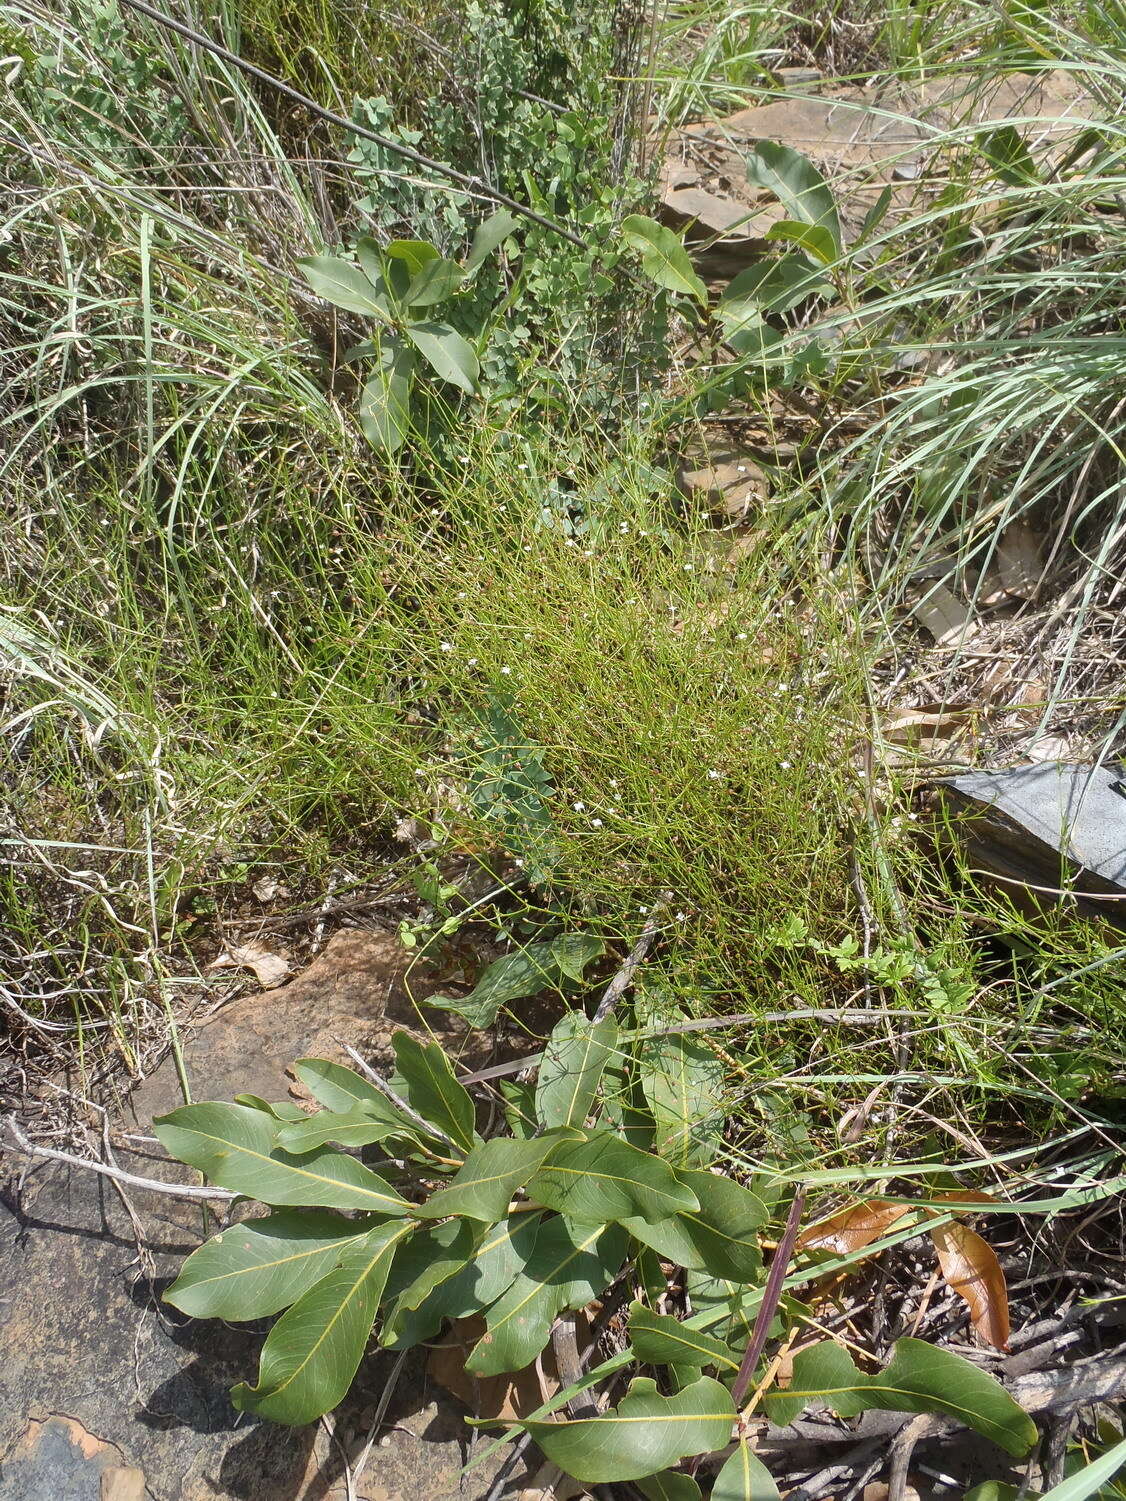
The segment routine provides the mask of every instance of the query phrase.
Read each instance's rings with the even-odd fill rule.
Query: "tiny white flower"
[[[617,788],[619,784],[617,779],[610,778],[609,781],[609,785],[614,788]]]
[[[785,693],[789,691],[789,685],[786,683],[782,683],[778,685],[777,690],[778,693]]]
[[[579,812],[585,811],[585,803],[579,801],[575,801],[572,806],[574,811]]]
[[[619,526],[619,531],[622,533],[628,533],[629,529],[628,523],[622,522]]]
[[[468,659],[467,665],[471,667],[475,667],[478,663],[478,659],[475,657],[471,657],[473,658]]]
[[[707,773],[708,780],[720,780],[721,774],[718,770],[710,769]]]
[[[747,633],[743,632],[739,632],[737,635],[737,639],[742,640],[747,640]]]
[[[528,467],[526,463],[522,463],[517,466],[519,471],[526,471]]]
[[[459,591],[456,595],[457,600],[463,600],[467,597],[465,591]]]
[[[603,821],[599,818],[594,818],[590,821],[592,828],[603,828]]]
[[[782,760],[779,764],[781,769],[790,769],[792,764],[789,760]]]
[[[440,647],[441,651],[445,653],[452,652],[453,648],[452,643],[448,642],[441,642]]]
[[[687,564],[682,565],[684,571],[689,572],[694,571],[694,565],[690,563],[685,563]]]
[[[687,920],[687,914],[682,911],[675,914],[675,920],[683,922]]]
[[[510,675],[511,669],[507,666],[502,666],[500,670],[502,675]]]
[[[639,915],[644,915],[648,913],[648,908],[644,906],[639,906],[638,911]]]

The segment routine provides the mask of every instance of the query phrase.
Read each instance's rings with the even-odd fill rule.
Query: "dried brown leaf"
[[[796,1243],[795,1250],[826,1250],[838,1255],[849,1255],[861,1250],[884,1235],[898,1220],[910,1212],[910,1205],[874,1199],[850,1207],[811,1227],[800,1236]]]
[[[264,989],[273,989],[281,985],[288,979],[291,968],[290,961],[282,956],[252,944],[232,946],[218,956],[208,967],[212,970],[227,968],[246,968],[252,970]]]
[[[1006,527],[997,547],[997,563],[1002,585],[1008,594],[1025,599],[1034,598],[1042,580],[1043,568],[1042,538],[1025,522],[1016,520]]]
[[[973,1326],[983,1340],[1000,1350],[1007,1349],[1010,1329],[1007,1289],[1003,1271],[992,1247],[979,1235],[960,1222],[955,1222],[931,1230],[943,1278],[947,1283],[968,1305]],[[973,1199],[982,1202],[987,1195],[967,1196],[943,1195],[946,1199]]]
[[[934,584],[928,588],[924,596],[911,606],[911,611],[931,634],[939,645],[947,647],[964,646],[976,633],[977,627],[974,621],[972,611],[943,584]]]

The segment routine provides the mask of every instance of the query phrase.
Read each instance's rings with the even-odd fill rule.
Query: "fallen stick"
[[[70,1166],[86,1169],[131,1187],[153,1191],[167,1196],[199,1201],[214,1200],[230,1201],[245,1196],[222,1188],[171,1183],[142,1177],[91,1159],[32,1143],[22,1132],[13,1115],[5,1118],[11,1130],[17,1149],[26,1156],[62,1162]]]
[[[672,900],[672,892],[663,892],[654,904],[636,944],[608,985],[594,1015],[593,1022],[598,1023],[611,1014],[617,1002],[631,984],[636,971],[645,957],[658,931],[660,915]]]
[[[457,1145],[450,1136],[438,1127],[427,1120],[410,1106],[362,1057],[353,1047],[337,1038],[337,1042],[350,1057],[362,1073],[390,1103],[427,1134],[440,1139],[457,1150]]]

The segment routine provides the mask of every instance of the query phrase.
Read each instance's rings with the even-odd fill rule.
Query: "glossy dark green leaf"
[[[299,1121],[281,1123],[277,1135],[278,1145],[290,1153],[305,1153],[330,1142],[352,1147],[359,1147],[381,1141],[401,1132],[401,1126],[388,1121],[375,1119],[361,1107],[344,1113],[320,1111],[310,1116],[303,1115]]]
[[[416,1211],[422,1218],[443,1218],[453,1215],[465,1216],[492,1224],[507,1216],[510,1201],[517,1189],[521,1188],[558,1146],[562,1138],[552,1133],[529,1140],[494,1139],[474,1148],[448,1186],[438,1190]]]
[[[475,273],[484,260],[504,242],[519,226],[521,221],[508,210],[500,208],[480,224],[474,234],[469,253],[465,264],[467,273]]]
[[[626,244],[640,252],[643,272],[659,287],[689,296],[702,305],[707,304],[707,289],[695,271],[682,241],[672,230],[647,217],[634,214],[624,217],[621,226],[621,235]]]
[[[604,1069],[617,1044],[617,1027],[612,1016],[595,1025],[583,1012],[574,1011],[565,1014],[555,1026],[544,1050],[539,1070],[535,1099],[536,1115],[541,1127],[582,1126],[591,1110]]]
[[[629,1330],[630,1343],[639,1361],[645,1364],[715,1366],[721,1377],[735,1375],[742,1359],[721,1340],[671,1317],[654,1313],[636,1301],[631,1307]]]
[[[625,1234],[618,1226],[590,1225],[560,1216],[544,1220],[527,1263],[508,1289],[486,1312],[487,1332],[474,1347],[466,1361],[466,1370],[484,1376],[519,1370],[531,1362],[545,1345],[558,1312],[584,1306],[603,1291],[621,1267],[627,1242]]]
[[[431,321],[408,323],[403,330],[419,352],[438,376],[470,394],[475,392],[479,375],[479,361],[473,346],[459,333],[448,325]]]
[[[947,1414],[984,1435],[1014,1456],[1023,1456],[1037,1439],[1036,1425],[993,1377],[951,1352],[905,1337],[893,1346],[892,1359],[883,1371],[870,1375],[860,1372],[845,1349],[833,1341],[824,1341],[801,1352],[794,1360],[792,1382],[785,1392],[765,1398],[769,1415],[781,1425],[792,1421],[809,1401],[828,1406],[844,1417],[852,1417],[870,1408]]]
[[[386,319],[389,315],[388,303],[361,268],[339,257],[319,256],[298,258],[297,265],[315,293],[345,310]]]
[[[273,1326],[262,1350],[257,1386],[238,1385],[231,1392],[235,1407],[285,1425],[311,1423],[342,1400],[352,1383],[370,1335],[378,1305],[397,1244],[414,1229],[412,1225],[392,1224],[373,1229],[363,1241],[346,1252],[338,1265],[304,1293]]]
[[[611,1133],[602,1131],[590,1133],[586,1140],[562,1144],[542,1170],[531,1179],[527,1187],[530,1199],[586,1222],[622,1221],[634,1215],[648,1222],[660,1221],[683,1209],[696,1210],[700,1206],[692,1189],[686,1186],[666,1163],[641,1151]]]
[[[438,995],[428,998],[427,1004],[455,1012],[477,1029],[492,1025],[501,1007],[559,984],[565,976],[581,978],[583,969],[605,951],[601,941],[584,934],[564,934],[551,941],[532,943],[488,966],[469,995],[461,998],[451,998]]]
[[[464,1220],[451,1220],[446,1223],[419,1229],[397,1251],[384,1293],[387,1304],[393,1305],[403,1314],[415,1311],[439,1286],[465,1269],[476,1256],[481,1241],[490,1237],[480,1225]]]
[[[412,1208],[380,1177],[351,1157],[327,1149],[301,1155],[288,1154],[274,1144],[278,1123],[256,1109],[240,1105],[214,1102],[186,1106],[154,1120],[154,1131],[169,1154],[200,1170],[214,1183],[274,1206],[306,1206],[359,1209],[390,1216],[406,1216]]]
[[[190,1316],[245,1321],[272,1315],[296,1300],[330,1270],[343,1253],[365,1237],[372,1226],[367,1221],[350,1221],[329,1213],[286,1210],[233,1225],[213,1237],[185,1261],[175,1282],[164,1294],[164,1300]]]
[[[763,1197],[764,1184],[756,1191],[717,1174],[678,1168],[676,1178],[696,1196],[698,1207],[659,1221],[631,1218],[624,1221],[630,1233],[674,1263],[742,1283],[756,1282],[762,1269],[758,1242],[761,1229],[769,1221],[772,1201]]]
[[[841,253],[842,245],[840,226],[833,194],[823,176],[809,160],[791,147],[773,141],[759,140],[747,155],[746,164],[748,181],[774,194],[783,205],[791,219],[828,228],[838,257]]]
[[[598,1483],[638,1479],[675,1464],[682,1458],[723,1448],[728,1443],[736,1414],[729,1391],[718,1382],[706,1376],[670,1397],[661,1397],[653,1380],[641,1378],[634,1381],[616,1409],[612,1408],[594,1418],[527,1422],[525,1426],[547,1458],[581,1482]]]
[[[512,1215],[506,1220],[486,1231],[470,1263],[427,1295],[415,1310],[399,1304],[397,1297],[384,1323],[381,1339],[384,1344],[408,1347],[430,1338],[436,1333],[445,1319],[462,1317],[487,1307],[507,1291],[533,1254],[542,1222],[542,1215],[525,1212]]]
[[[421,1044],[404,1031],[398,1031],[392,1040],[397,1066],[407,1103],[425,1119],[440,1128],[465,1153],[472,1151],[476,1141],[473,1101],[463,1086],[456,1080],[450,1060],[438,1043]]]
[[[778,1489],[768,1470],[752,1451],[746,1439],[739,1439],[735,1451],[720,1470],[711,1493],[711,1501],[780,1501]]]

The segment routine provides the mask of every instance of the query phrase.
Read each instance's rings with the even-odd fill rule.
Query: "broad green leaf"
[[[556,1025],[545,1048],[539,1069],[535,1100],[536,1115],[541,1127],[570,1126],[582,1127],[591,1109],[606,1063],[617,1044],[617,1027],[612,1016],[595,1025],[583,1012],[573,1011],[564,1015]]]
[[[781,220],[772,225],[767,232],[766,240],[781,240],[795,244],[826,266],[833,264],[838,259],[838,246],[832,230],[826,224],[810,224],[797,220]]]
[[[680,238],[670,229],[645,216],[633,214],[623,219],[621,227],[622,237],[629,246],[640,252],[643,272],[661,288],[690,296],[702,305],[707,305],[707,288],[694,270],[687,252]]]
[[[685,1269],[685,1287],[692,1309],[690,1322],[740,1346],[744,1346],[751,1336],[761,1297],[761,1275],[758,1288],[743,1281],[724,1278],[714,1278],[699,1270]]]
[[[794,1360],[792,1384],[784,1393],[765,1398],[771,1417],[781,1425],[792,1421],[809,1401],[827,1405],[843,1417],[855,1416],[870,1408],[947,1414],[987,1437],[1014,1456],[1024,1456],[1038,1435],[1033,1421],[994,1378],[958,1356],[915,1339],[903,1338],[894,1345],[891,1362],[875,1376],[861,1373],[843,1347],[826,1340],[800,1353]]]
[[[534,1109],[535,1087],[531,1082],[504,1080],[498,1082],[504,1102],[505,1121],[512,1135],[518,1139],[527,1140],[534,1136],[538,1127]]]
[[[441,259],[439,250],[431,243],[418,240],[401,239],[390,242],[385,248],[385,254],[392,259],[405,263],[412,277],[416,276],[430,263]]]
[[[701,1501],[702,1493],[694,1478],[682,1472],[667,1470],[657,1474],[637,1481],[636,1485],[648,1501]]]
[[[739,1438],[735,1452],[724,1465],[715,1480],[711,1494],[711,1501],[779,1501],[778,1489],[768,1470],[752,1451],[746,1439]]]
[[[662,1397],[652,1379],[636,1378],[618,1406],[594,1418],[555,1421],[528,1421],[524,1425],[547,1458],[580,1482],[593,1483],[638,1479],[677,1463],[681,1458],[722,1448],[728,1443],[736,1414],[729,1391],[718,1382],[706,1376],[670,1397]]]
[[[654,1150],[680,1166],[688,1167],[708,1156],[706,1142],[709,1133],[714,1137],[726,1113],[723,1065],[711,1049],[691,1036],[676,1034],[643,1039],[637,1046],[637,1065],[641,1085],[655,1123]]]
[[[294,1063],[294,1072],[300,1081],[320,1105],[333,1112],[346,1113],[358,1107],[374,1118],[405,1126],[410,1124],[405,1116],[373,1085],[352,1069],[328,1060],[313,1058],[303,1058]]]
[[[398,1072],[408,1104],[425,1119],[443,1130],[462,1151],[471,1152],[477,1140],[474,1127],[475,1113],[473,1102],[465,1088],[456,1080],[450,1060],[438,1042],[422,1044],[405,1031],[397,1031],[392,1038]]]
[[[1126,1463],[1126,1440],[1123,1440],[1054,1487],[1042,1496],[1041,1501],[1086,1501],[1111,1480]]]
[[[982,154],[1000,180],[1010,187],[1023,187],[1040,183],[1041,179],[1027,145],[1013,125],[1002,125],[987,132],[981,142]]]
[[[449,1185],[436,1191],[416,1212],[421,1218],[443,1218],[453,1215],[465,1216],[492,1224],[504,1217],[514,1192],[525,1184],[559,1143],[561,1138],[554,1134],[529,1140],[493,1139],[474,1148]]]
[[[474,234],[469,253],[465,265],[467,273],[473,274],[489,255],[501,245],[519,226],[520,220],[508,210],[500,208],[480,224]]]
[[[821,295],[833,289],[822,272],[811,264],[807,257],[798,253],[789,253],[776,257],[759,260],[748,266],[731,281],[721,297],[717,313],[724,321],[736,324],[745,320],[752,309],[768,313],[785,313],[809,296]]]
[[[637,1216],[648,1222],[662,1220],[679,1211],[699,1209],[695,1193],[680,1182],[670,1166],[641,1151],[609,1132],[594,1132],[584,1141],[563,1144],[527,1185],[529,1198],[575,1218],[595,1223]]]
[[[671,1317],[653,1313],[636,1301],[630,1309],[629,1338],[638,1360],[646,1364],[716,1366],[721,1375],[733,1375],[739,1370],[741,1358],[721,1340]]]
[[[404,1216],[413,1209],[382,1178],[351,1157],[326,1149],[303,1155],[292,1155],[275,1146],[277,1123],[256,1109],[234,1104],[215,1102],[185,1106],[154,1120],[154,1131],[169,1154],[198,1169],[215,1183],[271,1205],[361,1209],[391,1216]]]
[[[457,386],[469,395],[475,392],[479,375],[479,361],[473,346],[459,333],[448,325],[431,321],[407,323],[404,332],[439,377]]]
[[[555,1318],[561,1310],[582,1307],[603,1292],[620,1268],[626,1248],[626,1234],[617,1226],[584,1223],[561,1216],[548,1218],[540,1228],[532,1254],[507,1291],[485,1312],[487,1331],[466,1359],[466,1370],[484,1376],[519,1370],[530,1363],[546,1344]]]
[[[655,1126],[641,1087],[634,1058],[619,1054],[609,1062],[604,1072],[600,1100],[601,1105],[600,1124],[614,1131],[635,1147],[648,1152],[652,1152],[655,1135]]]
[[[579,983],[584,981],[586,968],[605,953],[605,945],[600,939],[584,933],[564,933],[551,940],[549,946],[551,957],[561,976]]]
[[[440,257],[428,262],[414,275],[404,297],[405,303],[411,308],[432,306],[446,300],[459,289],[466,275],[456,262]]]
[[[329,1142],[351,1147],[359,1147],[377,1142],[404,1131],[403,1125],[376,1119],[361,1107],[344,1113],[321,1111],[311,1116],[303,1116],[299,1122],[286,1122],[280,1126],[277,1135],[277,1144],[288,1152],[299,1153],[311,1151]]]
[[[375,449],[393,455],[402,445],[409,431],[411,385],[416,364],[416,356],[413,350],[402,344],[395,343],[389,348],[390,364],[379,364],[362,389],[358,409],[358,416],[362,430]]]
[[[624,1221],[630,1233],[676,1264],[742,1283],[752,1283],[758,1280],[762,1266],[757,1237],[769,1218],[772,1199],[763,1198],[763,1193],[743,1186],[730,1179],[707,1172],[678,1169],[675,1177],[697,1198],[699,1208],[679,1211],[674,1217],[655,1222],[633,1217]]]
[[[836,256],[840,255],[842,248],[840,225],[832,192],[822,175],[807,158],[784,144],[762,140],[748,153],[746,166],[748,181],[775,194],[792,219],[826,227],[831,234]]]
[[[766,375],[787,362],[786,337],[784,333],[768,324],[760,315],[752,311],[737,323],[725,320],[724,340],[751,372],[759,371]]]
[[[463,1270],[474,1256],[483,1237],[482,1226],[463,1220],[451,1220],[444,1224],[419,1229],[397,1251],[385,1291],[387,1302],[394,1302],[403,1312],[415,1310],[436,1288]]]
[[[432,1337],[445,1319],[462,1317],[480,1310],[495,1302],[509,1289],[534,1252],[542,1220],[539,1214],[525,1212],[512,1215],[506,1220],[486,1231],[470,1262],[431,1291],[414,1310],[403,1297],[406,1287],[399,1293],[384,1323],[380,1339],[384,1344],[410,1347]]]
[[[389,309],[385,298],[357,265],[338,257],[319,256],[299,258],[297,264],[313,290],[328,301],[348,311],[389,319]]]
[[[188,1315],[246,1321],[268,1316],[293,1303],[326,1274],[343,1253],[365,1238],[372,1227],[369,1222],[350,1221],[329,1213],[284,1211],[233,1225],[216,1235],[186,1259],[174,1284],[164,1293],[164,1300]]]
[[[288,1101],[280,1102],[269,1102],[258,1096],[251,1094],[241,1094],[234,1097],[235,1103],[259,1110],[279,1121],[289,1122],[306,1120],[308,1116],[300,1106]]]
[[[262,1349],[257,1387],[240,1384],[231,1391],[235,1407],[284,1424],[298,1425],[314,1421],[342,1400],[353,1381],[369,1337],[396,1246],[414,1227],[401,1225],[380,1225],[346,1253],[337,1266],[314,1285],[274,1324]]]
[[[385,292],[383,274],[383,258],[384,252],[381,246],[372,237],[361,237],[356,244],[356,256],[358,264],[378,291]]]
[[[567,934],[550,941],[532,943],[488,966],[469,995],[459,998],[432,995],[426,1003],[459,1014],[474,1028],[483,1028],[492,1025],[501,1007],[555,985],[564,977],[581,978],[585,967],[604,952],[602,941],[583,934]]]

